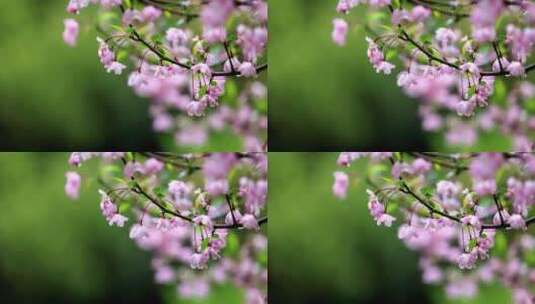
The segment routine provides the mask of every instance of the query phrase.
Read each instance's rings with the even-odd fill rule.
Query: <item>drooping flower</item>
[[[77,21],[73,19],[66,19],[65,18],[64,23],[65,28],[63,34],[63,39],[65,43],[72,47],[76,45],[77,40],[79,32],[79,26]]]
[[[259,228],[259,226],[256,218],[251,214],[244,214],[244,215],[240,217],[239,222],[244,228],[254,230],[258,230]]]
[[[525,230],[526,228],[526,224],[524,218],[519,214],[512,214],[507,220],[507,222],[513,230],[514,229],[518,229]]]
[[[345,173],[341,171],[338,171],[334,173],[334,177],[335,179],[332,188],[332,190],[336,197],[340,198],[341,199],[345,199],[347,195],[347,191],[349,183],[349,178],[346,173]]]
[[[67,180],[65,186],[65,191],[68,197],[74,200],[78,199],[81,182],[81,178],[79,174],[73,171],[71,171],[66,173],[66,178]]]
[[[342,46],[346,44],[346,39],[348,28],[347,22],[340,18],[338,18],[333,20],[333,30],[331,36],[332,40],[337,44],[341,46]]]

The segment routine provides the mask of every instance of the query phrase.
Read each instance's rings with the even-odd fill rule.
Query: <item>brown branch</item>
[[[427,154],[420,152],[407,152],[414,157],[420,157],[426,159],[426,160],[438,165],[452,169],[458,170],[461,171],[468,170],[468,167],[464,165],[458,165],[454,163],[450,163],[443,161],[440,160]]]
[[[427,208],[431,215],[436,214],[445,217],[458,223],[461,223],[461,219],[457,217],[451,215],[435,208],[428,202],[422,197],[409,187],[405,181],[400,178],[402,181],[402,185],[399,190],[401,192],[409,195],[413,197],[425,207]],[[481,230],[494,229],[505,229],[510,228],[510,224],[502,221],[500,224],[482,224]],[[535,223],[535,216],[528,218],[525,222],[527,227],[532,224]]]
[[[456,64],[447,61],[434,55],[422,45],[415,40],[399,25],[400,34],[398,37],[402,40],[408,42],[423,53],[427,57],[429,61],[434,61],[444,65],[446,65],[457,70],[461,70],[460,66]],[[496,76],[510,76],[509,72],[505,70],[498,71],[481,71],[480,74],[481,77]],[[535,63],[524,66],[525,73],[527,73],[535,69]]]
[[[164,206],[158,199],[152,196],[144,190],[136,180],[134,186],[132,189],[133,192],[138,194],[146,198],[152,203],[159,208],[162,213],[171,215],[179,218],[188,222],[193,223],[193,218],[185,216]],[[231,224],[217,223],[214,224],[214,230],[223,229],[238,229],[243,228],[243,225],[237,222]],[[267,223],[267,216],[258,219],[257,221],[259,225],[263,225],[263,224]]]
[[[192,66],[187,64],[182,63],[176,60],[172,59],[160,51],[144,39],[141,36],[131,24],[130,27],[132,34],[130,37],[134,41],[142,43],[144,45],[162,61],[174,64],[191,71]],[[212,77],[217,77],[238,76],[241,74],[239,71],[232,71],[227,72],[223,71],[218,71],[212,72]],[[257,74],[267,69],[267,63],[255,67]]]
[[[177,212],[166,207],[164,202],[159,201],[159,199],[153,196],[143,189],[140,184],[133,175],[130,180],[134,183],[130,190],[135,193],[149,200],[153,204],[164,214],[168,214],[177,217],[190,223],[194,223],[193,218],[183,215]],[[232,224],[218,223],[214,223],[213,227],[214,230],[223,229],[240,229],[245,227],[236,221],[233,214],[234,221]],[[267,216],[262,217],[257,219],[258,226],[260,226],[268,222]],[[121,159],[124,167],[128,162],[123,156]],[[229,197],[226,193],[226,198],[228,202]]]

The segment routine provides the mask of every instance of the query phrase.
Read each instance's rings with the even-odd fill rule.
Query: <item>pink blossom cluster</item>
[[[129,73],[127,84],[137,95],[151,99],[150,112],[154,131],[173,135],[177,145],[196,146],[206,144],[210,134],[230,132],[241,139],[244,151],[257,152],[266,150],[267,119],[265,78],[259,75],[268,68],[265,62],[268,37],[267,24],[267,2],[263,0],[247,0],[243,1],[225,0],[170,2],[166,1],[70,0],[66,11],[75,15],[91,4],[100,7],[98,27],[102,37],[97,38],[99,45],[98,56],[107,72],[119,75],[125,71]],[[71,46],[75,46],[80,31],[76,19],[65,19],[64,41]]]
[[[400,240],[410,249],[419,252],[423,283],[443,285],[446,293],[450,298],[472,298],[477,295],[479,287],[496,281],[511,289],[514,304],[535,303],[535,263],[531,257],[535,256],[535,238],[528,231],[530,224],[535,223],[535,153],[479,153],[451,154],[416,152],[345,152],[340,154],[337,163],[342,169],[334,174],[333,194],[339,198],[345,198],[350,184],[348,170],[357,159],[368,158],[367,162],[363,163],[365,173],[359,175],[359,180],[364,180],[363,174],[371,187],[368,191],[368,209],[376,224],[390,227],[396,222]]]
[[[208,296],[212,285],[231,284],[244,291],[245,296],[244,303],[267,303],[267,237],[260,227],[267,222],[267,155],[263,153],[237,153],[175,154],[155,152],[75,152],[70,155],[69,164],[75,169],[66,173],[65,193],[72,199],[78,199],[82,180],[79,172],[84,162],[94,158],[100,158],[102,163],[98,179],[102,186],[100,208],[103,216],[110,226],[124,227],[129,225],[129,236],[141,248],[153,253],[152,266],[155,272],[155,281],[160,284],[173,284],[177,286],[178,295],[183,298],[200,298]]]
[[[533,85],[525,80],[527,73],[535,69],[535,62],[532,55],[535,42],[535,3],[528,0],[429,1],[425,0],[394,1],[388,0],[338,0],[337,12],[347,16],[360,4],[366,4],[370,9],[366,23],[358,26],[368,29],[368,59],[378,73],[389,74],[398,66],[397,83],[407,95],[420,101],[419,112],[424,130],[432,132],[444,132],[447,144],[459,146],[473,146],[481,133],[495,132],[512,139],[512,150],[517,151],[531,151],[534,143],[535,119],[527,103],[533,98]],[[349,22],[339,17],[333,20],[332,40],[339,45],[345,45]],[[398,63],[394,64],[389,61],[395,59]]]

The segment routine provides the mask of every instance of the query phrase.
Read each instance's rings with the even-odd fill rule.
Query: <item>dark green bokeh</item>
[[[2,137],[2,148],[13,150],[42,150],[80,148],[88,150],[103,149],[150,149],[159,146],[151,129],[151,123],[147,113],[148,105],[147,100],[137,98],[126,85],[126,76],[117,77],[106,73],[99,61],[97,54],[96,32],[90,21],[95,15],[91,8],[79,17],[88,22],[81,26],[78,46],[74,48],[67,47],[62,39],[63,19],[70,16],[65,11],[66,1],[50,1],[24,0],[5,2],[0,11],[0,27],[2,31],[0,38],[0,48],[3,60],[0,76],[0,99],[2,104],[0,112],[0,133]]]
[[[109,227],[102,217],[98,206],[99,196],[96,183],[84,179],[80,201],[70,201],[64,194],[65,171],[69,168],[66,163],[68,153],[1,153],[0,158],[0,189],[2,193],[0,219],[0,302],[5,303],[159,303],[160,296],[150,268],[150,254],[139,249],[128,237],[127,231],[114,227]],[[89,163],[82,171],[87,172],[97,168]]]
[[[366,57],[366,47],[364,30],[352,26],[348,34],[348,45],[342,48],[337,46],[331,41],[332,19],[337,15],[335,9],[337,1],[313,0],[275,0],[270,2],[270,46],[269,50],[270,72],[269,76],[270,120],[269,129],[270,150],[275,151],[319,151],[393,149],[401,147],[406,150],[425,150],[428,146],[427,139],[422,133],[417,112],[417,102],[407,98],[397,86],[395,76],[385,77],[374,72]],[[352,14],[351,18],[356,21],[363,17],[364,11],[360,10],[359,14]]]
[[[357,176],[365,170],[365,161],[360,161],[352,167],[354,183],[350,187],[347,200],[343,201],[334,198],[331,191],[333,179],[332,173],[337,170],[336,163],[337,153],[270,153],[269,190],[270,205],[269,252],[269,293],[271,303],[450,303],[493,303],[498,304],[511,302],[510,294],[498,285],[485,286],[477,299],[462,301],[448,301],[441,288],[422,285],[417,255],[405,247],[397,237],[396,230],[376,226],[367,209],[366,183]]]

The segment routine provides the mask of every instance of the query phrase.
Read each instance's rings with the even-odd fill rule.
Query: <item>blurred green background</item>
[[[71,201],[64,195],[65,171],[69,169],[67,163],[68,153],[0,153],[0,190],[2,194],[0,218],[0,302],[5,303],[159,303],[160,297],[150,267],[150,254],[141,250],[129,239],[126,231],[113,227],[109,227],[103,219],[98,206],[100,198],[95,183],[89,184],[84,179],[80,201]],[[89,162],[82,171],[95,170],[95,166]]]
[[[334,170],[338,170],[336,165],[337,153],[271,153],[269,155],[270,218],[269,237],[269,295],[272,303],[428,303],[475,303],[496,304],[511,303],[510,294],[501,287],[492,285],[483,288],[478,298],[468,301],[447,301],[443,289],[422,284],[417,255],[405,247],[397,237],[396,230],[377,226],[367,211],[366,184],[361,180],[351,185],[346,202],[335,199],[331,191]],[[357,175],[365,170],[365,160],[360,160],[349,170]]]
[[[337,0],[272,0],[270,4],[270,46],[269,51],[270,69],[269,80],[270,116],[269,133],[270,147],[272,151],[361,151],[394,149],[401,147],[405,150],[426,150],[429,146],[429,139],[421,131],[416,102],[407,98],[397,86],[395,76],[386,77],[375,73],[366,56],[366,45],[363,30],[352,26],[348,33],[347,46],[338,48],[331,40],[332,19],[337,16],[335,9]],[[358,14],[352,13],[351,20],[360,20],[365,12],[360,8]]]
[[[0,191],[3,195],[0,204],[0,303],[135,303],[204,304],[239,303],[243,295],[233,287],[223,285],[214,289],[209,298],[201,301],[187,301],[177,298],[176,285],[163,287],[154,283],[151,266],[151,254],[139,248],[129,239],[127,230],[108,226],[99,209],[98,183],[83,177],[95,176],[97,162],[87,162],[80,170],[83,179],[80,200],[71,202],[64,194],[65,173],[69,168],[67,164],[68,153],[0,153]]]
[[[84,11],[80,17],[88,22],[85,26],[81,26],[78,46],[73,48],[66,46],[62,39],[63,19],[69,17],[65,11],[66,1],[20,0],[22,1],[5,1],[0,12],[0,52],[3,57],[2,69],[0,69],[0,133],[2,137],[2,148],[12,150],[66,150],[74,148],[90,150],[111,149],[149,149],[158,147],[156,139],[151,129],[151,122],[148,116],[148,101],[135,97],[126,84],[126,75],[118,77],[107,73],[101,66],[97,54],[96,32],[92,26],[87,25],[95,14],[93,10]]]

